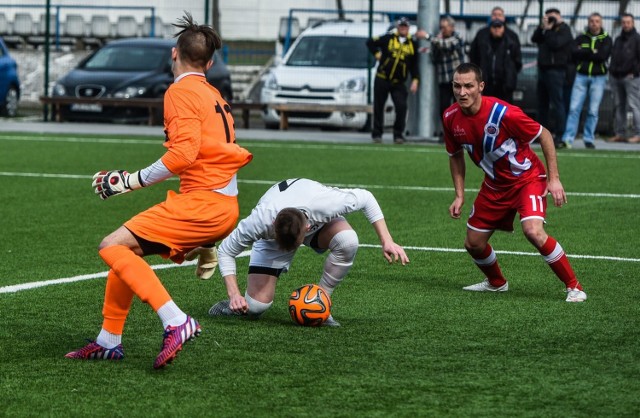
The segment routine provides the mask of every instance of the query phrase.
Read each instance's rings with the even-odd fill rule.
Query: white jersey
[[[279,212],[285,208],[295,208],[304,212],[308,219],[310,226],[309,231],[304,235],[307,237],[314,234],[323,226],[330,221],[346,214],[361,210],[370,223],[374,223],[384,217],[380,207],[375,198],[369,191],[362,189],[345,189],[330,187],[309,179],[289,179],[276,184],[269,189],[262,197],[249,216],[242,220],[228,237],[223,240],[218,249],[218,258],[220,271],[223,277],[232,274],[236,273],[235,257],[258,240],[275,240],[274,222]]]

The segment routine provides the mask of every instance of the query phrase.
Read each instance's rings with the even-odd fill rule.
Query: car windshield
[[[286,65],[291,66],[311,66],[345,68],[367,68],[368,58],[368,50],[366,46],[366,39],[359,37],[312,36],[307,36],[301,39],[287,61]]]
[[[94,70],[131,71],[148,71],[162,68],[166,58],[168,57],[166,48],[134,46],[114,46],[102,48],[83,65],[83,69]]]

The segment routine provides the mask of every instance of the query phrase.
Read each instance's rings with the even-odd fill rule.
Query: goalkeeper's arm
[[[95,191],[103,200],[115,195],[125,193],[163,181],[174,175],[165,165],[160,159],[151,165],[141,170],[131,173],[123,170],[103,171],[96,173],[93,177],[92,187],[94,187]]]

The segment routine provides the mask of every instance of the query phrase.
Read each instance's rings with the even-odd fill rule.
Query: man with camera
[[[559,9],[551,8],[546,10],[540,26],[536,30],[532,36],[532,42],[538,44],[538,82],[537,86],[538,100],[538,119],[542,125],[551,130],[556,146],[560,143],[565,128],[567,112],[564,95],[565,87],[570,87],[572,83],[570,68],[573,38],[570,27],[563,22]],[[554,126],[550,126],[549,111],[550,107],[554,107],[555,122]]]

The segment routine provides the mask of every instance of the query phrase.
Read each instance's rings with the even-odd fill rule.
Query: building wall
[[[335,10],[337,0],[281,0],[277,1],[265,0],[218,0],[221,19],[219,30],[225,40],[275,40],[278,35],[281,18],[288,16],[290,9],[314,9]],[[147,0],[95,0],[90,2],[78,0],[54,0],[54,4],[62,6],[60,19],[64,20],[67,14],[81,14],[88,23],[93,14],[106,14],[114,24],[121,15],[134,16],[141,25],[145,17],[150,15],[150,9],[133,10],[129,9],[100,9],[99,6],[120,7],[155,7],[155,14],[166,24],[174,22],[187,9],[200,24],[205,21],[205,0],[155,0],[151,2]],[[488,15],[492,7],[496,5],[502,6],[508,15],[519,17],[523,13],[526,2],[517,0],[508,0],[500,2],[493,0],[450,0],[452,14],[465,14]],[[598,10],[605,18],[605,28],[611,30],[619,7],[617,1],[583,1],[580,13],[581,17],[573,28],[580,31],[586,22],[586,15]],[[11,22],[16,12],[30,12],[35,22],[39,21],[46,4],[45,0],[1,0],[0,13],[4,13]],[[416,13],[418,8],[418,0],[373,0],[375,11],[380,11]],[[544,1],[544,7],[558,7],[564,15],[572,15],[576,4],[576,1]],[[341,0],[346,11],[368,11],[369,0]],[[309,17],[337,17],[337,14],[325,14],[306,12],[297,12],[294,16],[298,17],[302,29],[306,26]],[[532,2],[528,11],[529,17],[522,26],[537,24],[539,2]],[[640,2],[630,2],[626,10],[640,17]],[[358,20],[366,19],[366,14],[353,14],[347,13],[346,17]],[[42,4],[42,8],[22,8],[18,6],[26,3],[32,5]],[[67,8],[63,6],[88,6],[93,8]],[[374,15],[374,19],[381,19],[381,15]],[[444,11],[444,0],[439,8]],[[209,0],[209,6],[213,6],[214,0]],[[426,28],[432,32],[438,28]]]

